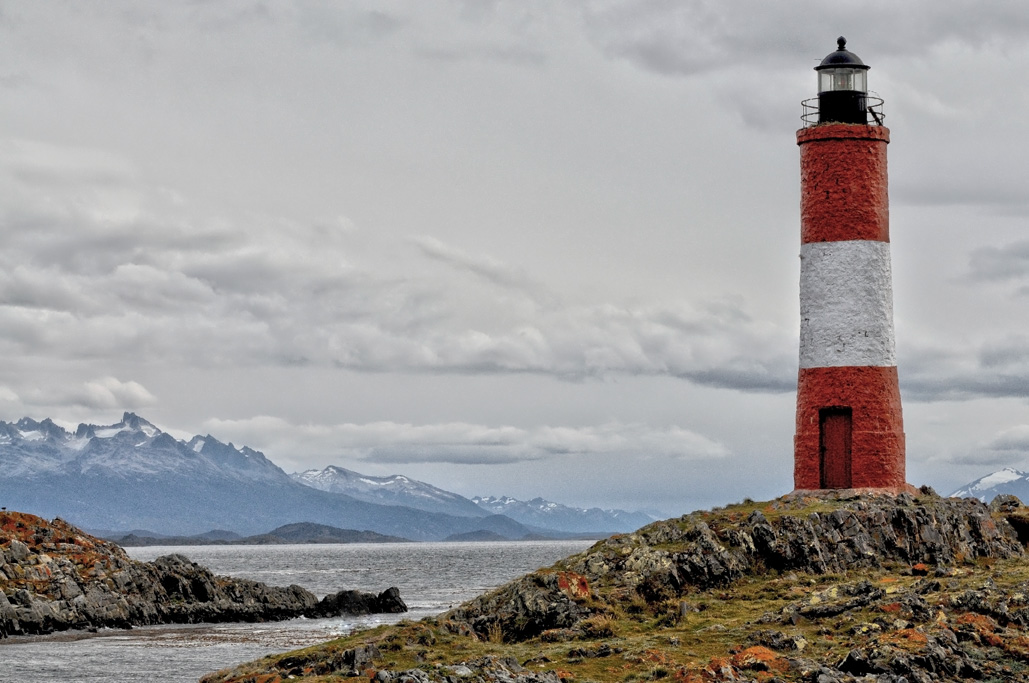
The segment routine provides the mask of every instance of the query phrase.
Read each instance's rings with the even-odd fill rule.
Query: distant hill
[[[1029,502],[1029,473],[1011,468],[1005,468],[980,478],[963,486],[951,493],[951,497],[973,497],[988,503],[996,496],[1003,494],[1013,495],[1025,502]]]
[[[111,534],[102,537],[125,547],[154,546],[233,545],[309,544],[324,543],[384,543],[409,542],[409,539],[375,533],[375,532],[344,529],[327,525],[310,523],[295,523],[281,526],[266,533],[242,537],[231,532],[215,531],[189,536],[175,536],[149,535],[145,532],[136,532],[123,535]]]
[[[308,523],[285,524],[271,531],[266,535],[279,538],[288,543],[382,543],[409,542],[410,539],[380,534],[369,531],[360,531],[349,529],[344,529],[322,524]]]

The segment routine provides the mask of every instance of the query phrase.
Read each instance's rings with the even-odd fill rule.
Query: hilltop
[[[1029,681],[1029,568],[1021,535],[1029,529],[1029,510],[1014,498],[997,499],[991,508],[975,499],[943,499],[926,487],[918,496],[832,494],[735,505],[652,524],[632,534],[615,536],[553,566],[525,576],[435,618],[374,629],[308,649],[270,657],[203,678],[204,683],[273,682],[287,680],[328,681],[358,675],[385,683],[491,680],[527,683],[654,680],[700,681],[804,681],[828,683],[869,679],[884,683],[943,681]]]

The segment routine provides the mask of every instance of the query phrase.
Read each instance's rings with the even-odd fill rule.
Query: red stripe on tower
[[[881,112],[872,105],[865,86],[868,66],[846,48],[842,37],[838,49],[819,64],[818,123],[796,133],[801,157],[801,323],[794,480],[797,490],[849,488],[905,490],[905,446],[894,342],[886,154],[890,131],[881,126]],[[867,124],[870,113],[876,124]]]

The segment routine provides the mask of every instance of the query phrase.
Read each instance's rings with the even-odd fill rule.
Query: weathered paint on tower
[[[886,154],[890,131],[880,125],[827,122],[797,131],[801,160],[801,322],[794,479],[796,489],[871,488],[899,491],[905,489],[905,444],[894,340]]]

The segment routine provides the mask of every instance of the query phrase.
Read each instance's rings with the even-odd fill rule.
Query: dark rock
[[[758,631],[751,635],[750,639],[753,644],[760,645],[782,652],[786,652],[790,651],[797,652],[802,650],[807,646],[807,641],[802,636],[796,635],[790,635],[781,631],[771,630]]]
[[[356,676],[363,675],[366,670],[372,667],[373,660],[380,656],[377,648],[373,645],[366,645],[346,650],[340,653],[335,671],[345,676]]]
[[[1013,512],[1024,506],[1019,498],[1013,495],[1007,494],[1001,494],[994,497],[989,506],[991,511],[1003,514]]]
[[[484,638],[489,636],[491,628],[499,628],[507,639],[522,640],[539,635],[546,631],[569,628],[576,625],[591,614],[585,603],[589,595],[588,585],[580,575],[568,572],[548,574],[531,574],[514,581],[499,589],[486,594],[442,616],[455,621],[469,623],[475,632]]]
[[[325,597],[320,602],[305,613],[308,617],[329,617],[347,614],[356,615],[386,613],[402,613],[407,612],[407,606],[401,598],[399,591],[396,587],[391,587],[378,594],[362,592],[354,590],[345,590]]]

